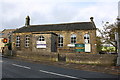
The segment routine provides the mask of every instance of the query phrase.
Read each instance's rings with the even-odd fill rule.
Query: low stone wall
[[[58,61],[57,54],[58,53],[45,53],[41,52],[43,53],[30,52],[24,52],[24,53],[20,51],[15,52],[18,54],[15,56],[24,58],[29,59],[33,59],[31,60],[36,61],[47,60],[45,61],[49,60],[54,61]]]
[[[73,63],[87,64],[101,65],[115,65],[116,63],[117,55],[105,54],[74,54],[68,53],[70,54],[66,54],[66,62]]]
[[[19,51],[15,52],[17,51],[12,51],[12,54],[16,53],[17,58],[18,57],[22,57],[27,59],[31,59],[35,61],[39,61],[40,59],[40,61],[44,60],[55,61],[61,61],[63,60],[59,60],[59,59],[63,59],[64,62],[65,61],[68,63],[72,63],[85,64],[101,65],[105,65],[103,66],[108,65],[106,66],[110,65],[114,65],[116,64],[117,56],[118,55],[108,54],[86,54],[74,53],[45,53],[41,52],[43,53],[38,52],[40,53],[32,52],[25,52]],[[11,54],[11,51],[7,51],[9,50],[5,51],[10,54]],[[64,57],[66,59],[64,60]],[[59,58],[62,57],[63,57],[63,58]],[[57,55],[59,54],[59,56]]]

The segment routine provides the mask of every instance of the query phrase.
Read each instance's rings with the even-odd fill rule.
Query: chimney
[[[96,26],[93,20],[94,18],[95,17],[90,17],[91,22],[93,25],[94,29],[96,29]]]
[[[30,17],[28,16],[26,17],[26,21],[25,25],[26,27],[30,25]]]
[[[92,23],[94,18],[92,17],[90,17],[90,18],[90,19]]]

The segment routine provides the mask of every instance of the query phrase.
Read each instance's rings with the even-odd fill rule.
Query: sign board
[[[71,47],[75,47],[75,44],[69,44],[66,46]]]
[[[85,45],[83,44],[75,44],[75,51],[78,52],[85,52]]]
[[[91,52],[91,44],[85,44],[85,52]]]
[[[36,48],[46,48],[46,41],[36,41]]]

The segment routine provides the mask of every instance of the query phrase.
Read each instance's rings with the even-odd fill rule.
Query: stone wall
[[[32,37],[32,52],[41,52],[39,53],[44,52],[51,52],[51,34],[33,34]],[[36,48],[36,42],[39,36],[44,36],[46,43],[46,48]]]
[[[103,54],[102,55],[98,54],[76,54],[72,53],[74,54],[66,54],[66,62],[73,63],[87,64],[101,65],[105,65],[103,66],[108,65],[115,65],[116,63],[116,61],[117,55]]]
[[[66,45],[70,44],[70,37],[72,34],[76,34],[77,38],[77,42],[75,43],[84,43],[84,36],[86,33],[90,34],[90,43],[92,47],[91,46],[91,50],[90,54],[96,54],[97,53],[96,46],[96,30],[75,30],[71,31],[53,31],[54,33],[63,35],[64,37],[63,41],[64,39],[64,43],[62,44],[64,44],[62,48],[59,48],[58,46],[58,50],[59,52],[66,51],[66,53],[69,49],[70,50],[75,48],[71,48]],[[85,53],[84,51],[83,53]],[[61,50],[62,51],[60,51],[60,50]]]
[[[49,53],[43,52],[31,52],[23,51],[25,52],[21,51],[13,51],[7,50],[7,47],[6,47],[4,52],[5,56],[11,56],[11,52],[12,53],[14,57],[15,54],[15,56],[24,58],[29,59],[35,61],[42,61],[42,60],[46,61],[50,60],[48,61],[67,61],[65,62],[70,63],[85,64],[100,65],[107,66],[116,65],[116,63],[117,55],[109,54],[88,54],[72,53],[61,53],[53,52]],[[60,58],[64,60],[60,60],[59,57],[59,56],[63,58]],[[63,59],[64,58],[66,59]]]
[[[53,52],[49,53],[43,52],[23,52],[25,53],[18,51],[17,52],[16,58],[17,57],[19,57],[24,58],[29,60],[29,59],[33,61],[43,61],[41,60],[48,61],[58,61],[58,54]]]
[[[86,33],[90,34],[90,40],[91,48],[91,52],[88,54],[95,54],[97,53],[96,46],[96,30],[73,30],[71,31],[50,31],[36,32],[34,33],[46,33],[51,32],[55,33],[59,35],[60,34],[64,36],[63,43],[63,47],[61,48],[60,49],[57,45],[56,43],[56,47],[58,47],[58,49],[57,51],[60,52],[74,52],[74,48],[71,48],[66,45],[70,44],[70,37],[72,34],[76,34],[77,38],[77,42],[75,43],[84,43],[84,36]],[[38,39],[36,39],[40,34],[24,33],[14,33],[12,37],[13,48],[16,52],[16,50],[29,51],[29,52],[34,51],[32,52],[38,51],[36,52],[43,51],[50,52],[50,48],[53,46],[47,45],[48,47],[48,49],[41,49],[43,50],[36,49],[36,40]],[[28,48],[26,48],[24,44],[25,44],[25,35],[30,35],[31,39],[30,40],[30,47]],[[16,40],[16,36],[19,35],[21,36],[21,46],[18,48],[15,47]],[[40,35],[44,35],[46,38],[47,42],[51,43],[51,40],[50,35],[46,34],[42,34]],[[84,51],[83,53],[85,53]]]
[[[53,52],[51,51],[56,52],[57,50],[57,41],[56,43],[57,39],[57,36],[52,34],[39,34],[25,33],[15,33],[17,34],[13,34],[12,37],[12,46],[14,53],[15,51],[28,52],[41,52],[39,53],[44,52],[48,53],[46,52]],[[37,47],[36,43],[39,37],[40,36],[44,36],[46,44],[46,48],[37,48],[36,45]],[[31,36],[30,37],[30,42],[29,47],[25,47],[25,40],[26,42],[25,37],[27,35]],[[16,37],[19,36],[20,36],[20,47],[16,47]],[[50,46],[53,45],[54,45],[54,47]],[[51,48],[56,48],[56,50],[54,49]]]
[[[32,50],[32,40],[30,38],[30,43],[29,47],[25,47],[25,36],[28,35],[31,37],[32,37],[32,34],[30,33],[14,33],[12,36],[12,50],[17,51],[27,51],[31,52]],[[16,47],[16,37],[19,36],[20,36],[20,47]]]
[[[97,65],[110,66],[116,65],[116,63],[117,55],[107,54],[85,54],[73,53],[34,53],[30,52],[32,53],[25,52],[25,53],[18,51],[17,54],[18,52],[17,56],[22,57],[28,59],[37,60],[35,61],[43,60],[47,61],[45,60],[54,61],[63,61],[58,59],[60,55],[62,57],[66,58],[66,60],[64,60],[65,62],[70,63],[85,64]],[[58,55],[59,54],[59,56]]]

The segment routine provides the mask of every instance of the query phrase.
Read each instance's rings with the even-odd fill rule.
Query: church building
[[[22,27],[14,31],[13,35],[12,36],[12,48],[15,53],[22,52],[20,53],[31,52],[35,53],[44,52],[71,52],[75,53],[92,54],[96,54],[96,31],[97,29],[93,20],[93,17],[90,18],[90,21],[86,22],[80,22],[66,23],[54,24],[36,25],[31,25],[30,22],[30,18],[31,17],[27,16],[25,26]]]

